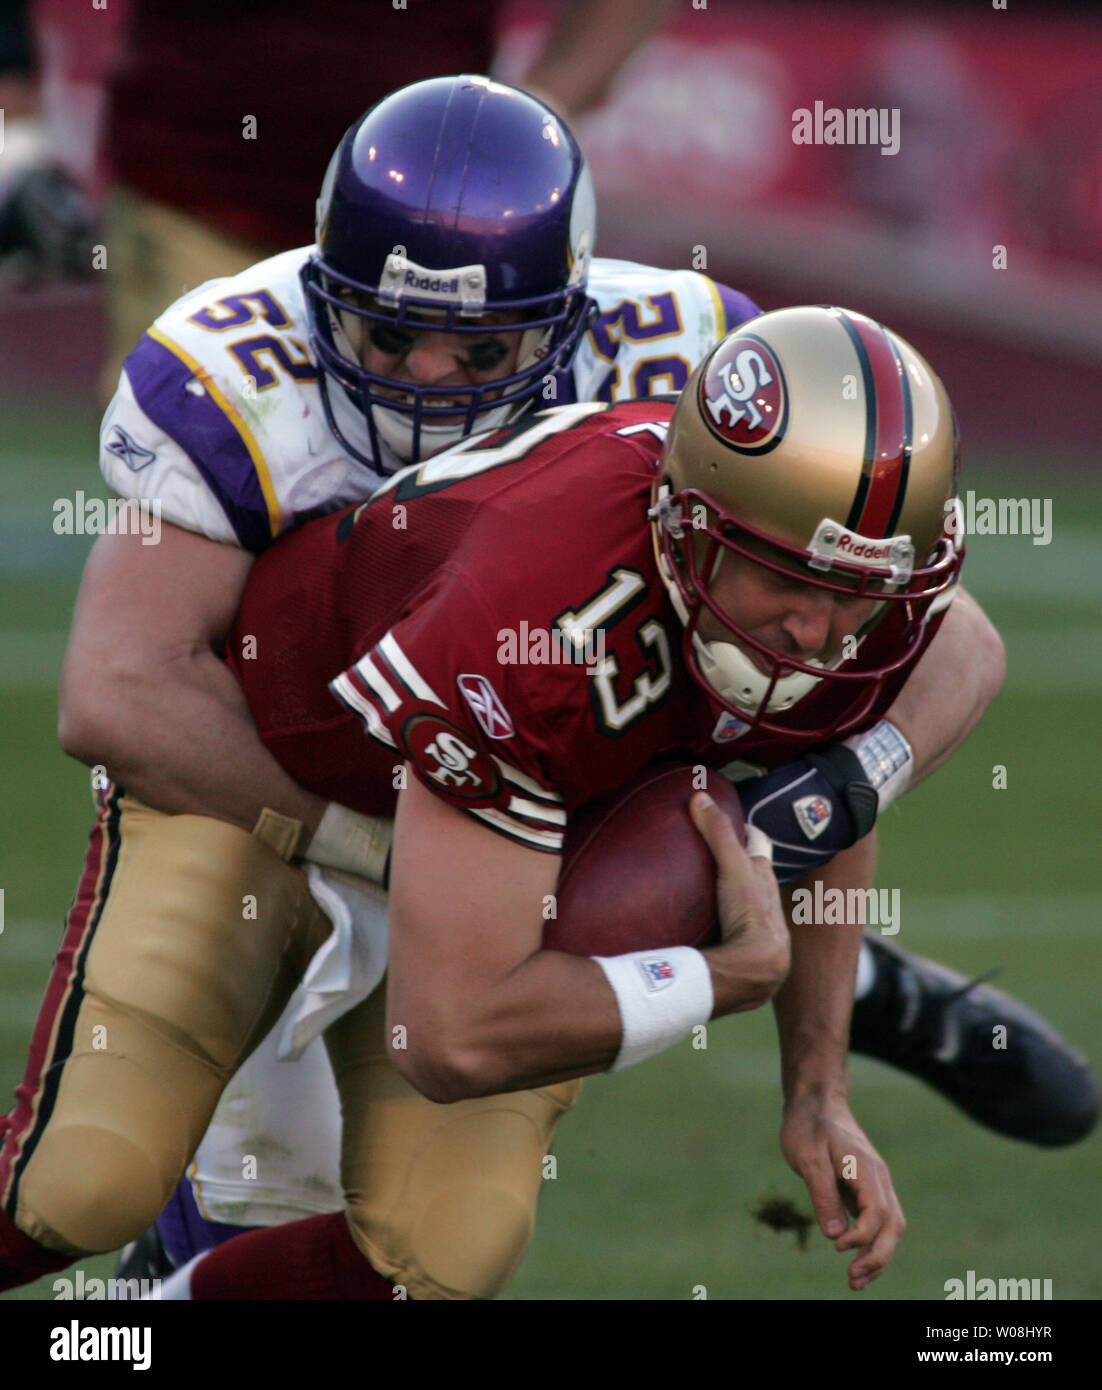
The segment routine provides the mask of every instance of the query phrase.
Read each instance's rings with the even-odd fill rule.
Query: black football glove
[[[840,744],[828,745],[764,774],[737,782],[736,786],[747,824],[755,826],[773,842],[773,867],[778,883],[787,883],[809,870],[821,867],[870,831],[876,822],[879,795],[870,784],[856,752]]]

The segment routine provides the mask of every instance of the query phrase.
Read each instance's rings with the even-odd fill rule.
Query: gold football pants
[[[329,934],[330,924],[310,895],[305,874],[257,837],[213,818],[161,815],[113,789],[104,802],[32,1043],[30,1060],[0,1153],[0,1202],[22,1231],[46,1248],[73,1255],[115,1249],[151,1225],[184,1172],[229,1078],[280,1016],[313,953]],[[342,1176],[348,1219],[357,1245],[378,1272],[405,1286],[411,1298],[487,1298],[502,1289],[531,1240],[543,1166],[557,1120],[575,1099],[581,1082],[440,1106],[425,1099],[391,1067],[382,988],[331,1026],[325,1038],[340,1095],[343,1119]]]

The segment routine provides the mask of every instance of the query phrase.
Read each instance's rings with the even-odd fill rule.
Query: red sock
[[[69,1266],[78,1257],[63,1255],[46,1249],[20,1231],[4,1211],[0,1209],[0,1292],[23,1285],[48,1274],[57,1272]]]
[[[394,1285],[375,1271],[355,1245],[343,1211],[249,1232],[217,1246],[200,1260],[191,1274],[191,1293],[194,1300],[393,1300]]]

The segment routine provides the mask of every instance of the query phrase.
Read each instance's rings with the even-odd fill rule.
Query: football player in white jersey
[[[318,204],[318,245],[275,257],[234,278],[201,286],[162,315],[131,354],[103,426],[103,472],[118,493],[157,504],[164,524],[161,545],[145,549],[132,536],[104,537],[88,565],[65,671],[60,722],[65,748],[92,765],[101,810],[60,958],[75,968],[56,990],[0,1160],[0,1254],[15,1247],[25,1269],[47,1268],[61,1230],[68,1245],[105,1250],[134,1235],[134,1193],[125,1212],[47,1193],[47,1173],[49,1071],[70,1039],[55,1026],[84,996],[83,962],[106,921],[124,922],[171,884],[194,900],[189,911],[241,923],[242,907],[212,871],[185,855],[172,864],[173,834],[205,816],[209,835],[248,833],[309,868],[319,902],[339,919],[323,870],[383,878],[389,829],[316,797],[290,780],[259,742],[232,680],[216,657],[253,558],[284,530],[368,494],[398,466],[537,405],[680,390],[696,362],[727,329],[758,312],[752,302],[698,274],[592,260],[595,211],[587,166],[564,124],[536,100],[478,77],[423,82],[385,99],[350,130],[332,160]],[[219,1237],[218,1229],[195,1230],[199,1214],[238,1228],[339,1208],[336,1095],[315,1034],[377,983],[382,963],[358,961],[339,929],[315,957],[300,994],[225,1094],[167,1231],[176,1258]],[[765,830],[789,846],[788,876],[822,863],[865,833],[886,801],[945,759],[977,720],[1001,682],[1001,645],[977,606],[961,593],[931,650],[884,724],[853,747],[769,776],[745,801]],[[1010,1132],[1042,1093],[1067,1133],[1093,1119],[1094,1087],[1066,1047],[1034,1028],[1027,1038],[1037,1073],[1019,1065],[1006,1116],[968,1086],[926,1075],[980,1119]],[[901,971],[927,1013],[941,1017],[957,987],[932,968],[868,945],[858,988],[882,1010],[883,1056],[923,1074],[893,1042]],[[811,792],[834,808],[830,825],[805,834],[789,808]],[[51,1203],[54,1220],[15,1221],[21,1201]],[[966,997],[983,1024],[993,1006],[981,988]],[[145,894],[120,902],[119,867]],[[253,1172],[242,1158],[265,1155]]]

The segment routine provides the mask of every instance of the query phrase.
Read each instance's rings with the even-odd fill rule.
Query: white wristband
[[[622,1047],[610,1070],[616,1071],[649,1058],[690,1036],[695,1027],[710,1020],[714,1006],[714,995],[709,966],[700,951],[689,947],[675,947],[664,950],[646,951],[607,957],[592,957],[603,970],[617,1000],[622,1022]]]
[[[365,877],[378,884],[383,884],[393,831],[392,819],[364,815],[330,801],[303,858],[322,866],[342,870]]]
[[[899,729],[888,720],[882,720],[864,734],[845,739],[844,744],[855,752],[870,784],[878,794],[878,813],[882,813],[885,808],[907,790],[914,767],[914,753],[908,741]]]

